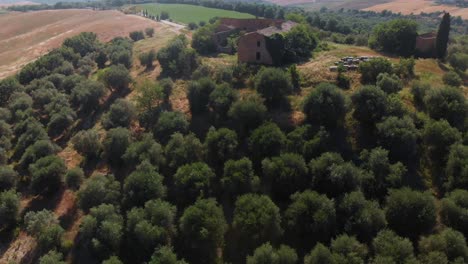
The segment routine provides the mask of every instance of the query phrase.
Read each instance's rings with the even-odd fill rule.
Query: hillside
[[[0,79],[6,76],[17,72],[21,67],[53,49],[59,47],[64,39],[86,31],[92,31],[98,34],[99,38],[104,41],[108,41],[117,36],[127,36],[130,31],[141,30],[147,27],[161,27],[150,20],[144,19],[138,16],[130,15],[126,15],[117,11],[95,11],[82,9],[80,10],[53,10],[22,13],[11,13],[0,16],[0,24],[3,25],[0,29]]]
[[[468,37],[458,34],[449,42],[447,60],[416,58],[417,21],[401,20],[398,14],[372,14],[354,11],[317,13],[313,20],[298,24],[273,20],[252,21],[221,20],[193,29],[169,21],[112,11],[72,10],[13,12],[0,16],[0,47],[0,264],[162,264],[277,264],[406,263],[419,264],[468,263],[468,203],[468,63]],[[124,5],[123,12],[137,13],[136,6],[154,16],[165,10],[176,23],[206,22],[215,16],[243,17],[247,14],[182,4]],[[448,36],[450,19],[446,14],[439,34]],[[232,54],[219,53],[224,42],[233,50]],[[350,29],[339,31],[338,21]],[[372,26],[387,23],[373,33]],[[364,16],[354,21],[353,12]],[[271,9],[264,14],[279,15]],[[435,26],[441,19],[434,15]],[[294,14],[298,21],[306,19]]]
[[[212,18],[217,17],[244,18],[254,18],[254,16],[249,14],[226,10],[211,8],[200,6],[180,4],[143,4],[141,5],[136,5],[138,11],[142,10],[146,10],[149,14],[154,16],[159,15],[164,11],[169,13],[171,19],[174,21],[186,24],[193,22],[197,23],[202,21],[207,22]]]

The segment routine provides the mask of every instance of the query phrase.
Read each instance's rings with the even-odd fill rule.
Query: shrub
[[[207,152],[207,157],[211,164],[215,165],[217,167],[220,165],[224,164],[225,161],[235,156],[237,152],[238,140],[236,132],[226,128],[221,128],[217,130],[211,127],[207,133],[204,145]]]
[[[17,172],[11,168],[6,166],[0,166],[0,192],[3,191],[13,189],[17,186],[16,185],[19,176]]]
[[[266,118],[267,110],[264,104],[262,99],[257,96],[250,96],[245,99],[234,102],[229,110],[228,115],[236,125],[238,132],[243,135],[251,130],[255,129],[263,123]]]
[[[292,232],[295,236],[300,238],[297,246],[304,250],[306,241],[310,241],[312,237],[314,242],[323,241],[327,241],[334,235],[336,227],[336,213],[333,199],[328,199],[325,195],[321,195],[313,191],[307,190],[303,192],[297,192],[291,196],[291,202],[284,214],[285,224],[288,232]]]
[[[179,133],[174,133],[169,141],[165,147],[165,151],[168,164],[167,164],[170,168],[175,169],[185,164],[201,161],[204,155],[204,149],[202,144],[198,138],[194,134],[190,134],[185,136]]]
[[[89,130],[84,130],[80,131],[72,138],[72,142],[76,151],[82,155],[83,155],[88,159],[92,159],[98,157],[100,152],[102,151],[102,145],[100,141],[100,137],[97,131],[91,129]]]
[[[111,129],[107,132],[106,137],[103,142],[104,155],[105,155],[109,163],[114,166],[122,166],[122,157],[125,153],[128,147],[131,143],[131,135],[129,130],[125,128],[119,127]]]
[[[39,140],[37,141],[33,144],[28,147],[22,156],[20,160],[19,164],[22,169],[26,169],[28,168],[30,164],[34,163],[39,159],[49,155],[54,155],[60,151],[60,148],[48,139],[43,139],[45,140]]]
[[[215,25],[209,25],[201,27],[193,34],[191,46],[199,53],[202,54],[208,54],[213,53],[217,51],[217,47],[214,36],[215,32]],[[194,29],[190,28],[190,24],[189,23],[189,27],[192,31]]]
[[[238,197],[235,206],[232,227],[239,236],[243,251],[243,252],[251,250],[266,242],[279,237],[283,232],[283,231],[280,225],[281,218],[279,209],[269,197],[265,195],[250,194],[246,194]]]
[[[49,194],[57,191],[61,185],[63,181],[63,177],[66,172],[66,166],[62,159],[56,156],[47,156],[37,160],[35,163],[29,166],[29,170],[31,175],[31,180],[30,187],[34,193],[39,194]]]
[[[318,39],[313,32],[311,27],[305,24],[301,24],[292,28],[292,29],[285,34],[285,48],[288,53],[290,53],[295,60],[302,60],[310,58],[312,51],[317,47],[318,43]]]
[[[150,50],[150,51],[143,53],[142,52],[139,56],[139,60],[141,64],[141,65],[146,67],[146,69],[149,69],[153,67],[153,63],[156,58],[156,53],[154,50]]]
[[[375,264],[382,263],[414,263],[415,259],[413,251],[413,245],[409,239],[400,237],[390,230],[384,230],[379,232],[372,242],[372,246],[374,251],[375,257],[373,258],[371,263]]]
[[[424,98],[424,102],[428,113],[430,117],[437,120],[441,119],[445,119],[449,122],[451,126],[461,129],[463,127],[468,111],[467,102],[463,94],[459,89],[452,87],[446,87],[438,89],[430,89]]]
[[[229,86],[231,85],[225,84],[220,85],[211,92],[209,98],[209,105],[216,117],[221,120],[227,117],[228,112],[233,103],[238,99],[238,92]]]
[[[252,256],[247,256],[247,264],[259,264],[263,263],[278,264],[282,263],[283,264],[294,264],[298,262],[298,257],[295,250],[289,246],[281,245],[278,249],[274,249],[269,242],[267,242],[259,247],[255,249],[255,250]]]
[[[144,205],[147,201],[154,199],[164,198],[166,194],[166,188],[163,183],[163,176],[157,172],[155,167],[151,165],[148,161],[144,161],[125,179],[123,187],[124,196],[124,200],[128,208]]]
[[[145,37],[145,36],[143,32],[144,31],[134,31],[129,33],[129,37],[134,41],[138,41],[144,39]]]
[[[157,170],[165,164],[165,160],[164,151],[161,145],[154,140],[152,135],[147,133],[148,134],[143,134],[141,141],[136,141],[130,144],[125,153],[123,157],[127,164],[131,165],[132,167],[137,165],[146,160],[150,162]]]
[[[286,199],[293,193],[304,190],[309,183],[307,179],[308,168],[302,156],[297,154],[289,153],[285,153],[277,157],[267,158],[262,161],[262,169],[265,182],[271,183],[272,194],[274,198]]]
[[[359,64],[359,71],[361,74],[361,82],[364,84],[374,84],[377,80],[378,75],[382,73],[386,73],[391,74],[393,70],[392,65],[392,64],[388,59],[384,58],[375,58],[367,62],[364,62]]]
[[[367,124],[369,125],[374,124],[381,120],[385,116],[387,112],[387,97],[384,91],[377,87],[368,85],[370,86],[364,86],[355,92],[353,94],[351,97],[354,108],[354,117],[363,124]]]
[[[113,175],[96,175],[89,178],[80,188],[77,195],[78,200],[78,204],[80,208],[87,212],[91,208],[105,203],[106,204],[118,205],[120,202],[120,183],[116,181]]]
[[[128,69],[123,65],[119,64],[120,65],[112,65],[104,71],[102,78],[107,87],[120,91],[127,89],[132,80]]]
[[[26,226],[26,231],[31,235],[37,239],[39,248],[43,251],[46,251],[60,246],[61,238],[64,230],[59,224],[59,222],[53,212],[44,209],[44,210],[35,212],[31,211],[26,214],[24,218],[24,222]]]
[[[468,234],[468,217],[467,219],[468,211],[468,203],[467,205],[468,197],[468,191],[461,189],[458,189],[446,194],[441,203],[441,219],[444,224],[461,232],[464,234]]]
[[[199,60],[195,50],[187,48],[187,40],[184,35],[180,35],[174,39],[165,47],[159,50],[157,54],[157,58],[162,68],[164,74],[168,76],[175,77],[189,77],[199,64]]]
[[[135,107],[132,102],[125,99],[117,99],[111,106],[109,110],[102,118],[102,123],[105,129],[109,129],[119,127],[129,127],[136,117],[136,111]]]
[[[154,128],[153,133],[160,141],[164,143],[167,142],[174,133],[180,133],[184,134],[187,133],[189,124],[186,117],[183,113],[174,111],[176,112],[163,112],[160,116],[156,125]]]
[[[154,28],[147,28],[146,27],[145,32],[148,37],[153,37],[154,33]]]
[[[457,87],[461,86],[463,84],[463,80],[461,78],[456,72],[450,71],[443,75],[443,83],[450,86]]]
[[[411,118],[407,117],[400,118],[392,116],[377,124],[377,134],[380,145],[389,150],[391,159],[408,162],[417,152],[417,142],[419,135],[419,133],[414,124]]]
[[[215,199],[201,199],[196,201],[193,205],[185,209],[179,221],[180,231],[189,252],[188,253],[194,261],[202,258],[211,260],[210,262],[215,263],[218,258],[217,250],[224,244],[224,236],[228,226],[227,225],[222,208],[218,204]]]
[[[260,184],[260,178],[254,174],[253,165],[251,161],[245,157],[239,160],[228,160],[224,165],[224,172],[221,181],[224,190],[232,197],[236,197],[242,194],[254,192],[259,188]]]
[[[209,197],[211,193],[213,181],[216,176],[212,169],[205,163],[197,162],[183,165],[177,169],[177,171],[174,175],[174,183],[177,193],[184,193],[184,197],[179,197],[178,200],[182,201],[181,203],[186,205],[194,201],[199,197]]]
[[[262,68],[255,77],[255,87],[257,91],[261,94],[265,101],[268,106],[272,106],[278,103],[288,94],[292,92],[292,85],[289,77],[283,70],[276,68]]]
[[[395,74],[391,75],[387,73],[380,73],[377,77],[377,79],[376,86],[380,88],[385,92],[388,94],[395,93],[396,93],[403,89],[403,84],[398,76],[396,75]]]
[[[429,83],[425,83],[417,81],[418,82],[413,82],[411,89],[411,92],[413,96],[414,102],[419,108],[424,108],[424,98],[428,92],[431,88]]]
[[[66,264],[65,260],[64,262],[63,259],[63,255],[60,253],[53,250],[51,250],[46,254],[39,258],[39,264]]]
[[[13,189],[8,191],[4,191],[0,192],[0,227],[3,229],[9,228],[15,224],[17,220],[19,214],[20,206],[20,196]]]
[[[334,128],[342,124],[344,120],[344,117],[347,111],[346,98],[344,94],[334,85],[325,83],[321,83],[307,96],[304,102],[304,112],[308,120],[313,123],[322,126]]]
[[[385,211],[387,220],[390,228],[396,231],[399,235],[415,238],[424,233],[429,232],[436,222],[436,211],[433,196],[428,192],[425,193],[411,190],[408,187],[396,190],[391,190],[387,197]]]
[[[105,259],[112,255],[116,254],[118,252],[123,236],[123,219],[116,208],[112,205],[106,204],[102,204],[96,207],[90,209],[90,214],[84,218],[80,227],[79,235],[82,240],[83,245],[87,247],[95,254],[98,259]]]
[[[188,89],[188,95],[187,95],[190,105],[190,109],[193,114],[197,114],[205,112],[208,110],[208,105],[211,93],[215,90],[216,86],[212,80],[208,78],[202,78],[201,80],[195,81],[190,82]]]
[[[169,241],[173,239],[176,231],[176,207],[170,203],[157,199],[159,200],[152,200],[145,203],[144,207],[140,208],[135,207],[127,212],[126,225],[127,243],[126,248],[133,257],[134,261],[147,261],[155,249],[165,244]]]
[[[276,124],[272,123],[266,123],[253,131],[251,135],[248,140],[249,149],[253,155],[257,160],[261,160],[266,157],[269,157],[279,155],[282,149],[286,143],[286,138],[284,134],[281,130]]]
[[[460,189],[464,189],[468,188],[468,168],[466,165],[468,161],[468,146],[461,144],[454,144],[450,149],[447,164],[445,169],[445,173],[447,176],[447,181],[445,184],[446,190],[452,190],[460,188]]]
[[[75,190],[79,189],[80,186],[84,178],[84,174],[83,170],[79,167],[74,168],[69,170],[68,171],[65,176],[65,182],[68,188]]]
[[[86,112],[91,112],[99,107],[99,102],[101,98],[105,93],[105,89],[104,85],[98,82],[90,80],[86,80],[79,83],[74,87],[71,93],[71,100],[75,106],[79,107],[81,111]]]

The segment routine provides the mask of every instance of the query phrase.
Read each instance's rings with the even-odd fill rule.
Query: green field
[[[210,18],[217,17],[242,18],[254,18],[254,16],[246,13],[242,13],[238,12],[205,7],[201,6],[190,5],[182,4],[143,4],[141,5],[137,5],[138,9],[143,10],[147,10],[149,14],[155,15],[159,15],[161,11],[165,11],[169,13],[170,17],[173,21],[182,23],[187,24],[191,22],[197,22],[203,21],[208,22]]]

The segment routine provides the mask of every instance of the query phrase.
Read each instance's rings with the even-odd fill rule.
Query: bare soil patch
[[[22,67],[40,56],[61,45],[64,39],[78,34],[82,32],[95,32],[101,41],[108,41],[117,36],[128,36],[129,32],[137,30],[143,30],[148,27],[154,27],[156,32],[161,29],[161,24],[135,15],[126,15],[115,10],[99,11],[80,9],[73,9],[69,10],[51,10],[21,13],[15,12],[0,16],[0,36],[0,79],[15,73]]]

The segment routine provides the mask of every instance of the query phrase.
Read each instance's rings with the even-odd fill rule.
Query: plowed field
[[[0,60],[0,79],[15,73],[26,64],[32,61],[51,50],[60,46],[64,39],[87,31],[95,32],[101,40],[108,41],[117,36],[128,36],[129,32],[137,30],[143,30],[148,27],[153,27],[157,31],[162,25],[156,22],[133,15],[126,15],[117,11],[99,11],[80,9],[73,9],[71,10],[51,10],[21,13],[17,12],[6,14],[0,16]]]

